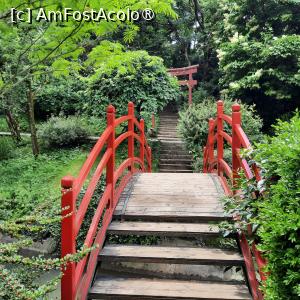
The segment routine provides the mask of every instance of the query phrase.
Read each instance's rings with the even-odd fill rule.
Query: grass
[[[9,131],[6,120],[4,116],[0,116],[0,131],[5,132]]]
[[[32,213],[38,206],[43,204],[48,201],[54,201],[53,206],[59,206],[60,200],[60,180],[65,175],[77,175],[88,154],[87,150],[78,149],[58,150],[42,153],[36,160],[31,153],[30,145],[18,147],[15,151],[15,157],[10,159],[0,161],[0,180],[1,184],[0,189],[0,220],[14,219]]]
[[[78,148],[74,148],[51,150],[44,150],[36,160],[31,153],[31,146],[29,141],[22,146],[13,149],[13,157],[9,157],[0,161],[0,183],[0,220],[16,219],[34,213],[35,210],[41,207],[46,210],[55,208],[59,209],[60,205],[60,182],[62,177],[69,175],[77,176],[93,145],[89,145]],[[127,144],[125,141],[118,149],[116,156],[116,168],[127,158]],[[158,161],[155,159],[158,146],[153,144],[153,172],[157,170]],[[8,137],[0,137],[0,144]],[[138,150],[138,144],[135,149]],[[99,158],[95,164],[101,159]]]

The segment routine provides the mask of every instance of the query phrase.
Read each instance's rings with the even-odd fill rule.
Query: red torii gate
[[[192,103],[192,91],[195,85],[196,86],[198,82],[198,81],[193,79],[193,74],[198,72],[199,65],[194,65],[192,66],[181,68],[173,68],[168,70],[169,74],[170,74],[173,76],[179,77],[180,76],[189,76],[188,80],[179,80],[179,84],[182,86],[188,86],[189,90],[189,105],[193,104]]]

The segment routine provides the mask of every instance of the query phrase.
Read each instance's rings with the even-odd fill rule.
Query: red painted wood
[[[144,132],[145,128],[145,124],[143,118],[140,122],[141,129],[140,138],[140,160],[143,162],[144,162],[145,153],[145,134]],[[145,171],[145,168],[144,163],[143,163],[142,167],[142,171]]]
[[[249,148],[251,145],[251,144],[248,138],[242,128],[240,124],[236,124],[234,130],[239,139],[240,144],[245,148]]]
[[[61,299],[65,300],[86,299],[89,287],[94,274],[97,262],[97,257],[102,248],[105,238],[108,226],[111,221],[115,207],[124,188],[134,173],[144,170],[145,160],[147,161],[147,171],[150,172],[152,168],[151,157],[151,149],[148,145],[145,137],[143,121],[139,122],[134,116],[134,105],[130,102],[128,105],[128,115],[115,119],[115,107],[109,106],[107,110],[107,128],[97,142],[83,166],[77,178],[65,177],[62,180],[62,216],[63,216],[61,233],[62,257],[67,255],[76,253],[76,239],[89,205],[98,183],[106,167],[106,187],[93,217],[84,243],[86,247],[96,246],[98,247],[78,263],[69,263],[63,271],[61,290]],[[115,152],[117,147],[128,138],[128,157],[116,170],[115,161]],[[116,139],[115,134],[115,128],[124,122],[128,122],[128,131],[120,136]],[[76,212],[76,200],[88,178],[88,186]],[[140,153],[139,157],[134,157],[134,141],[135,137],[140,143]],[[102,157],[93,174],[90,174],[96,161],[101,153]],[[98,230],[99,221],[103,215],[102,227]],[[102,154],[105,145],[107,145],[105,152]],[[139,133],[135,133],[135,126]],[[131,171],[125,174],[127,170]]]
[[[156,123],[155,116],[156,115],[152,114],[152,129],[155,129],[156,127]]]
[[[114,129],[108,138],[107,143],[107,149],[111,150],[113,152],[112,153],[109,160],[108,161],[106,169],[106,184],[107,186],[111,185],[111,194],[109,198],[110,202],[110,208],[111,210],[114,204],[114,190],[115,186],[114,181],[115,161],[115,145],[114,147],[115,139],[115,131]],[[115,122],[115,109],[111,104],[107,109],[107,127],[113,126],[114,128]]]
[[[228,143],[228,144],[232,146],[232,137],[230,135],[223,131],[220,131],[219,130],[218,135],[222,137],[222,139],[225,139]]]
[[[133,115],[129,115],[128,113],[128,115],[120,117],[121,118],[115,119],[114,127],[116,128],[117,127],[123,123],[129,121],[133,118]],[[131,102],[129,103],[132,103],[133,109],[134,109],[133,103]]]
[[[93,245],[93,241],[97,231],[99,222],[103,213],[104,209],[107,207],[109,198],[111,193],[111,190],[107,188],[104,193],[98,206],[95,214],[92,220],[92,222],[88,232],[85,240],[84,245],[89,248]],[[76,269],[75,284],[78,285],[82,276],[88,257],[86,257],[83,259],[77,264]]]
[[[75,234],[78,235],[81,226],[88,208],[91,199],[93,195],[97,185],[103,172],[103,171],[112,155],[112,150],[110,149],[106,151],[97,167],[97,168],[89,184],[85,194],[79,207],[78,211],[76,215],[76,229]]]
[[[128,132],[130,135],[128,139],[128,158],[130,158],[132,162],[134,155],[134,120],[133,122],[134,116],[134,106],[133,102],[129,102],[128,105],[128,114],[131,118],[132,119],[128,121]],[[134,166],[133,161],[130,166],[129,169],[132,175],[134,171]]]
[[[179,85],[183,86],[187,86],[189,91],[188,100],[189,105],[193,104],[192,103],[192,95],[193,87],[197,85],[198,81],[193,79],[193,74],[198,72],[199,65],[193,65],[195,66],[184,67],[186,68],[181,68],[169,69],[168,72],[173,76],[178,76],[176,77],[184,76],[188,76],[188,80],[179,80]]]
[[[148,151],[148,162],[150,162],[152,162],[152,150],[150,146],[147,147]],[[150,163],[150,164],[148,163],[148,172],[151,173],[152,171],[152,164]]]
[[[263,298],[262,294],[259,288],[259,284],[256,277],[256,274],[252,255],[248,242],[244,233],[240,233],[239,238],[242,253],[244,257],[249,283],[252,296],[254,300],[262,300]]]
[[[209,146],[208,151],[209,162],[212,162],[214,159],[214,121],[215,120],[211,119],[209,121],[209,133],[208,142]]]
[[[233,176],[233,175],[232,171],[230,167],[226,162],[226,161],[222,159],[222,160],[219,161],[220,169],[221,167],[222,172],[226,172],[224,173],[228,176],[227,177],[231,179]]]
[[[232,126],[232,118],[230,116],[223,114],[222,117],[222,119],[228,123],[228,124]]]
[[[238,177],[240,176],[238,174],[240,166],[239,164],[239,160],[237,156],[237,152],[241,145],[239,137],[236,132],[235,130],[235,126],[237,125],[241,125],[241,120],[240,105],[236,104],[235,103],[232,107],[232,161],[233,187],[236,187]]]
[[[78,177],[76,179],[74,189],[74,194],[75,198],[77,197],[86,179],[89,174],[92,167],[99,155],[103,148],[103,147],[107,141],[107,140],[113,129],[113,127],[109,126],[103,133],[100,139],[99,139],[89,155],[82,168],[80,172]]]
[[[75,236],[76,220],[76,202],[72,188],[74,183],[74,178],[70,176],[66,176],[61,181],[62,193],[62,197],[61,202],[62,212],[61,237],[61,256],[62,258],[69,254],[72,254],[76,252],[76,244],[75,239],[69,237]],[[63,269],[64,275],[61,281],[61,295],[62,299],[74,299],[76,292],[76,288],[74,279],[75,277],[75,270],[76,266],[74,262],[71,262],[67,264],[65,269]]]
[[[240,106],[236,104],[232,106],[232,116],[229,116],[223,113],[223,104],[221,100],[217,104],[217,115],[216,119],[210,119],[207,143],[203,153],[203,169],[204,173],[214,173],[217,171],[222,185],[226,194],[232,196],[236,191],[230,187],[234,186],[238,177],[238,172],[242,170],[248,179],[252,179],[254,175],[257,182],[261,179],[259,169],[254,163],[250,167],[246,159],[242,158],[240,154],[240,148],[247,149],[251,148],[251,144],[241,125],[241,117]],[[250,288],[255,300],[260,300],[264,298],[259,288],[259,284],[256,277],[253,259],[255,259],[260,275],[262,281],[266,280],[266,275],[263,270],[267,263],[260,253],[257,249],[255,243],[253,243],[251,249],[248,243],[245,234],[241,232],[239,242],[245,259]],[[232,145],[232,168],[225,162],[223,157],[224,153],[224,139],[230,144]],[[232,136],[230,137],[224,130],[223,120],[232,127]],[[217,155],[215,152],[215,135],[217,138]],[[217,123],[217,134],[213,133]],[[231,180],[231,186],[229,183]]]
[[[218,168],[218,175],[221,176],[222,174],[221,166],[220,165],[220,161],[223,160],[224,154],[224,141],[222,136],[221,133],[224,129],[223,121],[222,117],[224,112],[224,106],[222,101],[218,101],[217,104],[217,148]]]

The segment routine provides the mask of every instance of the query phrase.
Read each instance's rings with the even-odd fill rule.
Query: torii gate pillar
[[[199,65],[194,65],[192,66],[181,68],[177,68],[169,69],[168,72],[173,76],[179,77],[180,76],[189,76],[188,80],[180,80],[179,83],[182,86],[188,86],[189,92],[189,96],[188,101],[190,106],[192,103],[192,93],[194,86],[196,86],[198,82],[198,81],[193,79],[193,74],[198,72]]]

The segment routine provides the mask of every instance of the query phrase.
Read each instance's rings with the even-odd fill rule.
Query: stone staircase
[[[159,169],[161,173],[193,173],[192,160],[185,148],[184,143],[178,132],[177,128],[178,122],[178,114],[174,112],[168,111],[164,111],[160,116],[160,124],[158,130],[158,139],[160,142],[161,148],[160,152]]]

